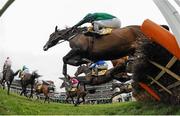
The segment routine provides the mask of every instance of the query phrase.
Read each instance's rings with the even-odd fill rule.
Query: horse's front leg
[[[85,96],[82,97],[83,101],[82,101],[84,105],[85,103]]]
[[[27,88],[25,86],[23,92],[24,90],[23,94],[24,92],[24,96],[29,97],[27,95],[28,91],[27,93]]]
[[[74,100],[72,96],[71,99],[74,105]]]
[[[77,61],[73,60],[71,60],[71,58],[77,56],[79,53],[80,55],[80,49],[73,49],[69,51],[67,55],[63,57],[63,64],[64,62],[63,69],[63,75],[65,75],[66,77],[67,73],[67,64],[69,64],[75,66],[77,65]]]
[[[66,78],[67,74],[67,64],[64,63],[63,66],[63,74]]]

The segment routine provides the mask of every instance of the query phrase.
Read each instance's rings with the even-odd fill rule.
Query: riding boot
[[[95,68],[95,76],[98,76],[98,68]]]

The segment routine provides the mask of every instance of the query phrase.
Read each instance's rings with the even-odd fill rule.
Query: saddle
[[[129,83],[127,88],[129,89],[132,89],[132,85],[130,84]]]

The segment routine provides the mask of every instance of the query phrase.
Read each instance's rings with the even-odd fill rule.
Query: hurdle
[[[170,61],[165,65],[167,66],[163,66],[153,61],[151,61],[149,60],[150,63],[155,66],[161,70],[159,74],[154,78],[148,75],[146,75],[148,78],[152,80],[152,82],[147,86],[151,86],[152,84],[156,84],[161,87],[160,92],[162,91],[166,91],[168,94],[172,95],[172,92],[169,90],[180,85],[180,76],[171,71],[170,69],[179,59],[180,61],[180,49],[176,40],[175,36],[165,29],[152,21],[148,19],[146,19],[143,23],[141,27],[142,32],[147,36],[149,37],[149,39],[157,43],[169,51],[173,56]],[[158,82],[159,79],[166,73],[177,80],[177,82],[176,82],[165,87],[165,86]],[[146,91],[150,94],[147,90]]]

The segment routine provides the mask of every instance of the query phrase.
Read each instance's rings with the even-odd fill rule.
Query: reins
[[[62,43],[66,41],[69,41],[78,35],[78,33],[77,33],[73,35],[67,39],[61,41],[56,44],[58,44]]]

